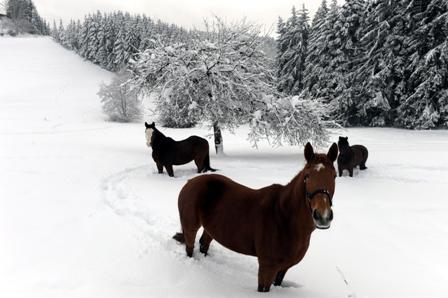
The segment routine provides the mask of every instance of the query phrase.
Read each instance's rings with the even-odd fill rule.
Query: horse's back
[[[181,165],[189,162],[196,159],[203,160],[209,153],[209,146],[207,140],[197,136],[191,136],[186,139],[179,141],[175,141],[171,139],[169,143],[170,145],[166,147],[165,155],[170,157],[170,159],[174,165]]]
[[[231,201],[238,200],[238,198],[233,196],[237,194],[252,195],[255,191],[228,178],[222,175],[216,174],[210,174],[206,175],[203,175],[190,179],[182,189],[179,195],[179,204],[185,201],[189,201],[188,204],[192,201],[196,201],[202,209],[206,210],[209,205],[217,202],[224,197]]]
[[[193,147],[206,148],[208,149],[209,148],[209,144],[207,140],[201,137],[194,135],[183,140],[176,142],[180,145],[188,145]]]
[[[366,161],[368,156],[368,151],[366,147],[362,145],[352,145],[351,147],[354,153],[356,160],[358,164]]]

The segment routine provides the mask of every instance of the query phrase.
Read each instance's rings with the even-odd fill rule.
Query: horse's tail
[[[361,148],[363,149],[362,151],[363,159],[362,163],[360,165],[360,170],[363,170],[367,169],[366,165],[365,165],[368,158],[368,149],[365,147]]]
[[[172,238],[180,243],[185,243],[185,238],[183,233],[176,233]]]
[[[204,160],[204,162],[203,172],[205,172],[209,171],[214,172],[218,170],[211,168],[210,163],[210,157],[208,152]]]

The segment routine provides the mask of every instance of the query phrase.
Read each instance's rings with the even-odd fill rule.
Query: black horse
[[[342,176],[343,170],[346,169],[349,171],[349,176],[353,178],[353,167],[359,166],[360,170],[364,170],[368,168],[365,166],[368,156],[368,151],[366,147],[362,145],[356,145],[350,146],[348,142],[348,137],[339,137],[338,145],[340,153],[337,160],[339,176]]]
[[[206,139],[196,136],[191,136],[184,140],[180,141],[176,141],[169,137],[167,137],[155,127],[155,123],[149,124],[145,122],[145,134],[147,142],[147,146],[153,148],[152,156],[157,166],[159,173],[163,173],[163,168],[164,166],[170,177],[174,177],[173,165],[180,165],[188,163],[194,160],[198,170],[198,173],[210,171],[216,171],[210,167],[209,144]]]

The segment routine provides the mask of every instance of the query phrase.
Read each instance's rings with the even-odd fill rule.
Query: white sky
[[[99,10],[104,12],[109,11],[120,10],[127,11],[131,13],[143,13],[150,17],[183,26],[184,28],[200,27],[204,18],[210,17],[214,14],[224,18],[229,21],[237,20],[246,16],[248,20],[265,25],[267,30],[273,25],[274,31],[279,16],[286,18],[289,16],[291,7],[294,5],[298,8],[304,3],[312,16],[320,4],[321,0],[298,0],[294,1],[288,0],[192,0],[185,1],[181,0],[33,0],[41,16],[50,21],[54,19],[61,19],[65,22],[71,19],[81,19],[87,14]],[[338,0],[342,4],[345,0]]]

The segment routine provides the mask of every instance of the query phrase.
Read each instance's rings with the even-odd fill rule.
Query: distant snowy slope
[[[334,222],[329,230],[313,232],[309,251],[303,261],[287,272],[285,287],[273,287],[271,293],[261,295],[257,291],[257,262],[255,258],[233,253],[213,241],[207,258],[200,255],[197,248],[193,259],[186,258],[183,246],[177,244],[170,238],[179,228],[177,209],[177,195],[184,183],[196,175],[194,163],[174,168],[175,178],[159,175],[145,142],[143,123],[121,124],[106,122],[97,93],[99,83],[110,79],[112,74],[84,61],[74,53],[64,49],[48,38],[0,38],[0,297],[11,298],[78,298],[219,297],[352,297],[398,298],[421,297],[448,297],[448,279],[446,274],[448,242],[446,186],[448,182],[448,131],[408,131],[392,129],[350,129],[339,133],[349,136],[349,142],[363,144],[370,148],[366,171],[355,171],[355,178],[337,178],[334,202]],[[259,150],[253,149],[246,139],[248,129],[243,127],[233,135],[224,132],[224,146],[227,156],[218,158],[212,151],[210,164],[222,174],[254,188],[276,183],[287,183],[303,166],[303,148],[291,147],[272,148],[261,143]],[[192,129],[160,129],[176,140],[194,134],[205,137],[211,132],[206,126]]]

